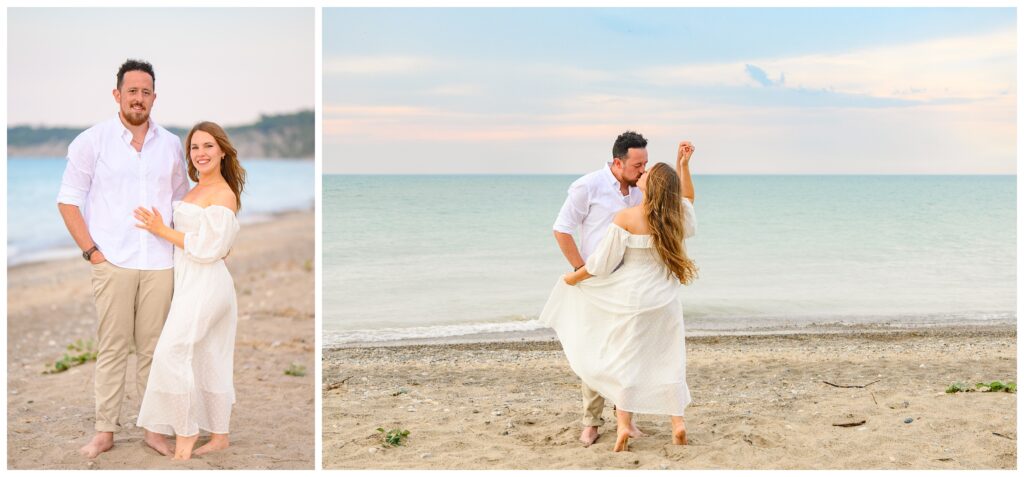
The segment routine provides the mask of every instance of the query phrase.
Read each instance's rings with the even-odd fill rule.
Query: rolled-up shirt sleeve
[[[200,219],[200,224],[197,232],[185,233],[183,250],[187,259],[200,263],[213,263],[227,255],[239,231],[239,225],[234,214],[230,209],[220,206],[211,206],[203,209]]]
[[[582,223],[588,212],[588,191],[585,185],[580,182],[575,182],[570,187],[568,191],[568,195],[560,210],[557,218],[553,226],[553,230],[559,232],[569,234],[573,234]]]
[[[95,147],[87,133],[83,133],[76,137],[68,147],[67,162],[57,198],[58,203],[82,207],[90,190],[97,160]]]

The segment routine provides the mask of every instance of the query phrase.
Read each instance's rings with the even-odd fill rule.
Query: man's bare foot
[[[589,426],[584,428],[581,434],[579,439],[584,445],[584,447],[588,447],[593,444],[597,440],[599,436],[598,427],[594,426]]]
[[[113,432],[98,432],[89,443],[79,449],[80,454],[88,459],[94,459],[100,454],[109,450],[113,447]]]
[[[629,432],[629,437],[633,438],[637,438],[646,436],[646,434],[641,431],[635,424],[631,422],[628,430]]]
[[[189,437],[177,436],[176,441],[174,455],[174,460],[187,460],[191,458],[193,448],[198,439],[199,435],[198,434]]]
[[[628,440],[630,436],[630,433],[627,429],[627,432],[617,433],[617,440],[613,449],[614,452],[628,451]]]
[[[166,437],[161,434],[146,430],[145,432],[144,443],[149,447],[161,454],[161,455],[168,456],[173,454],[173,450],[167,440]]]
[[[229,447],[229,441],[228,434],[211,434],[211,440],[194,451],[194,455],[202,455],[207,453],[225,449]]]

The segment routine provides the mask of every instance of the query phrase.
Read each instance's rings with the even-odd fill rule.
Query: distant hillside
[[[225,127],[229,137],[243,159],[261,158],[314,158],[314,115],[312,111],[305,110],[296,113],[276,115],[262,115],[257,122],[241,126]],[[88,127],[74,128],[58,128],[22,126],[8,127],[8,138],[7,151],[8,157],[62,157],[66,155],[68,145],[79,133]],[[191,127],[164,126],[183,140]]]

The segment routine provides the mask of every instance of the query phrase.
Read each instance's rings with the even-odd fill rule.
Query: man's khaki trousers
[[[604,421],[602,416],[605,403],[605,398],[590,388],[584,383],[581,382],[581,387],[583,398],[584,416],[582,420],[583,427],[599,427],[603,425]]]
[[[114,432],[120,430],[120,413],[124,399],[127,374],[127,359],[133,348],[137,357],[136,386],[140,402],[147,384],[153,353],[170,307],[174,280],[173,269],[163,270],[140,270],[121,268],[107,262],[93,265],[92,280],[98,317],[98,330],[97,361],[95,369],[96,432]]]

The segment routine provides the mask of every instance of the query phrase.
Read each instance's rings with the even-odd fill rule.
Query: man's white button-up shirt
[[[610,170],[610,163],[599,170],[588,174],[574,181],[568,191],[568,195],[553,226],[554,231],[570,234],[578,232],[581,256],[585,260],[595,250],[607,231],[615,216],[622,209],[639,205],[642,201],[642,192],[635,186],[629,188],[628,196],[622,195],[619,183]]]
[[[84,131],[69,145],[66,166],[56,202],[80,207],[92,238],[107,260],[118,267],[143,270],[159,270],[173,268],[173,244],[137,227],[133,212],[136,207],[156,207],[169,226],[172,219],[172,202],[183,198],[190,188],[181,142],[178,137],[151,121],[140,153],[131,145],[132,134],[121,121],[118,115]]]

